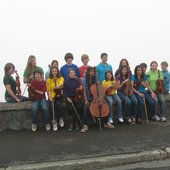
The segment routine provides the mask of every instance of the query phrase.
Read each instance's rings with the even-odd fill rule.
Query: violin
[[[126,95],[127,96],[133,95],[131,94],[133,93],[132,89],[130,79],[129,81],[125,83],[125,87],[124,92]]]
[[[36,95],[34,87],[30,86],[28,88],[28,97],[30,101],[34,101],[35,99],[35,95]]]
[[[93,117],[97,117],[99,118],[108,116],[109,112],[109,108],[108,104],[105,100],[104,98],[105,94],[105,90],[103,86],[98,82],[98,78],[96,73],[96,83],[92,85],[91,84],[90,91],[93,96],[93,99],[89,107]]]
[[[82,81],[81,79],[78,79],[78,88],[76,88],[76,95],[74,99],[76,102],[84,102],[85,101],[83,92]]]
[[[159,73],[158,78],[156,81],[156,84],[157,88],[156,89],[156,93],[160,94],[164,94],[163,85],[163,80],[160,79],[161,75],[160,74],[160,70],[158,70],[158,75]]]
[[[116,84],[113,82],[111,82],[111,86],[110,87],[106,89],[105,94],[105,95],[109,96],[112,95],[112,91],[116,88]]]
[[[21,96],[21,90],[20,85],[21,87],[19,76],[17,71],[15,69],[16,79],[16,85],[17,95]]]
[[[64,99],[63,90],[62,88],[54,88],[53,90],[55,94],[54,99],[55,100],[60,100]],[[57,86],[56,79],[54,79],[55,85],[56,86]]]

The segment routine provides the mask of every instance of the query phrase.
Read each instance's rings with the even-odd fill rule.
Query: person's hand
[[[72,100],[68,97],[67,96],[67,101],[70,103],[72,103]]]
[[[18,98],[16,98],[17,103],[21,102],[22,101]]]

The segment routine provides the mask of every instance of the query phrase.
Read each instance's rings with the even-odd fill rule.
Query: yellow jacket
[[[103,80],[102,84],[106,91],[107,89],[110,85],[113,85],[111,84],[116,82],[114,81],[107,80],[109,81]],[[113,89],[112,88],[110,95],[111,95],[115,94],[115,90]]]
[[[64,85],[64,78],[62,76],[59,78],[49,78],[46,80],[46,84],[47,92],[49,92],[50,96],[48,97],[53,98],[54,98],[55,95],[54,90],[55,86],[59,85],[62,86]],[[55,82],[56,80],[56,84]]]

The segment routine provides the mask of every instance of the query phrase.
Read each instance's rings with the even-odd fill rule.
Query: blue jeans
[[[36,124],[37,122],[37,116],[36,115],[39,108],[43,111],[45,120],[45,124],[46,124],[50,123],[49,118],[49,111],[47,105],[46,99],[45,98],[35,101],[32,102],[31,111],[32,109],[32,123]]]
[[[123,118],[122,107],[122,103],[120,97],[116,94],[114,94],[110,96],[105,96],[105,98],[109,106],[109,110],[110,110],[108,118],[112,118],[113,116],[113,101],[115,101],[116,105],[116,112],[117,118]]]
[[[17,101],[12,97],[5,97],[5,100],[9,103],[16,103]],[[28,101],[28,98],[24,96],[17,96],[20,100],[21,102]]]
[[[124,109],[122,109],[124,113],[124,115],[129,116],[135,116],[137,112],[137,104],[138,102],[136,98],[135,94],[130,95],[132,96],[127,96],[124,92],[120,91],[118,91],[118,94],[124,105]]]
[[[142,118],[144,113],[144,98],[139,96],[140,95],[136,94],[135,95],[138,101],[137,112],[136,116]]]
[[[157,94],[156,93],[157,97],[158,98],[154,99],[156,107],[155,105],[155,114],[157,114],[158,116],[158,113],[161,117],[165,116],[165,99],[163,94]],[[158,108],[158,103],[159,105],[159,111]]]

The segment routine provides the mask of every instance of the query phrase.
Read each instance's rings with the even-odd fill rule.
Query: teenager
[[[54,112],[55,118],[56,120],[53,120],[53,119],[53,115],[51,114],[51,120],[52,120],[54,121],[52,125],[53,125],[53,130],[56,131],[58,130],[58,127],[57,122],[58,122],[60,127],[62,127],[64,126],[64,122],[63,117],[64,117],[62,109],[63,91],[64,79],[60,74],[58,67],[54,66],[53,65],[50,69],[50,72],[49,77],[46,81],[47,93],[49,101],[50,109],[50,113],[51,113],[53,112],[52,107],[53,101],[54,103]]]
[[[96,66],[96,69],[97,73],[96,73],[98,77],[99,82],[102,83],[102,82],[105,78],[105,72],[109,70],[112,71],[112,66],[107,63],[108,57],[107,53],[102,53],[101,56],[101,63]]]
[[[64,80],[64,96],[66,100],[67,104],[67,111],[68,115],[71,119],[71,122],[70,120],[68,131],[72,131],[74,129],[79,130],[79,126],[80,122],[79,123],[80,114],[79,110],[80,108],[79,104],[81,104],[75,100],[76,94],[76,89],[79,88],[79,82],[77,78],[76,79],[75,70],[72,68],[71,67],[68,71],[68,76],[67,80]]]
[[[124,109],[123,110],[125,118],[128,122],[133,124],[135,123],[135,119],[137,111],[137,104],[138,102],[135,95],[134,95],[132,90],[130,78],[131,76],[129,71],[129,67],[127,65],[123,65],[120,69],[120,76],[119,74],[116,78],[118,84],[117,89],[117,93],[122,101],[124,105],[122,105]],[[122,119],[119,119],[120,122],[123,122]]]
[[[150,70],[146,73],[149,84],[153,92],[154,96],[152,95],[156,105],[155,110],[155,112],[153,116],[152,117],[153,120],[159,121],[161,120],[162,122],[166,122],[165,111],[165,99],[164,97],[162,84],[161,82],[163,81],[163,77],[162,72],[156,67],[158,67],[158,63],[156,61],[152,61],[150,64]],[[159,103],[160,108],[158,114],[158,105]]]
[[[25,78],[23,80],[24,84],[29,83],[33,78],[33,72],[35,69],[39,69],[41,72],[41,78],[44,79],[44,73],[42,68],[36,65],[36,57],[34,55],[30,55],[28,58],[26,68],[25,68],[23,76]]]
[[[79,70],[81,80],[82,79],[86,76],[85,75],[86,71],[89,66],[88,64],[89,60],[89,56],[87,54],[83,54],[81,57],[81,62],[82,60],[83,65],[78,68]]]
[[[74,69],[76,78],[78,78],[80,76],[79,71],[77,65],[73,64],[72,62],[74,58],[72,53],[66,53],[64,58],[66,62],[66,64],[61,67],[60,71],[61,75],[64,79],[65,80],[69,79],[68,78],[68,73],[69,69],[72,69],[70,68]]]
[[[110,71],[106,71],[105,76],[105,80],[103,80],[102,84],[104,87],[106,92],[105,95],[106,101],[108,102],[109,106],[109,110],[110,110],[108,118],[108,122],[111,123],[113,123],[113,100],[116,104],[116,114],[117,118],[121,120],[123,119],[122,106],[121,100],[119,96],[116,93],[117,87],[117,83],[113,76],[113,73]]]
[[[128,68],[129,73],[128,73],[131,77],[132,73],[130,69],[129,63],[127,59],[124,58],[120,60],[119,66],[115,73],[115,77],[116,77],[120,74],[120,70],[123,65],[126,65]]]
[[[46,81],[49,77],[50,73],[50,69],[53,65],[54,66],[58,67],[58,61],[57,60],[53,60],[49,66],[49,68],[45,74],[45,79]]]
[[[10,63],[7,63],[4,68],[4,75],[3,82],[6,89],[5,96],[5,100],[10,103],[20,102],[23,101],[27,101],[28,99],[27,97],[23,96],[21,96],[19,89],[21,87],[17,87],[17,83],[12,76],[15,71],[15,67],[14,64]],[[18,77],[17,77],[18,79],[20,78]],[[21,85],[19,84],[18,84],[19,86]]]
[[[35,69],[33,72],[33,79],[28,86],[29,86],[29,90],[31,90],[32,102],[31,111],[32,109],[32,130],[33,132],[37,130],[37,122],[38,124],[37,116],[37,112],[40,108],[42,110],[44,114],[45,126],[46,130],[49,131],[51,127],[50,126],[49,112],[47,104],[45,95],[46,89],[46,84],[44,80],[42,79],[42,75],[40,70],[39,69]]]
[[[162,71],[161,72],[163,76],[163,88],[164,94],[168,94],[170,89],[170,72],[168,70],[168,64],[165,60],[164,62],[161,62],[161,67]]]
[[[145,108],[146,110],[146,101],[150,109],[151,114],[153,115],[155,110],[155,105],[154,101],[151,96],[146,90],[147,89],[145,88],[150,89],[147,82],[147,78],[144,73],[143,68],[141,65],[137,65],[135,68],[134,73],[131,78],[132,85],[132,89],[134,92],[138,101],[137,110],[136,119],[137,123],[142,123],[142,119],[143,119],[144,112],[146,112],[148,111],[143,109]],[[151,92],[152,94],[152,91]]]

